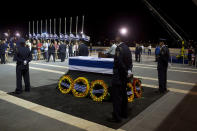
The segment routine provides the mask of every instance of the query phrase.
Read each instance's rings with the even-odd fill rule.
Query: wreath
[[[69,93],[72,89],[73,85],[72,87],[73,82],[72,78],[68,75],[65,75],[61,77],[58,83],[58,87],[60,91],[64,94],[65,94]]]
[[[89,87],[90,89],[88,80],[84,77],[78,77],[78,78],[74,80],[72,91],[73,95],[76,97],[86,97],[87,96],[89,92]]]
[[[142,97],[142,90],[141,81],[138,79],[134,79],[133,82],[134,92],[136,97],[138,98]]]
[[[102,102],[108,94],[108,87],[106,83],[102,80],[94,80],[96,81],[92,81],[91,84],[90,93],[90,97],[94,100],[92,101]]]
[[[128,102],[132,102],[134,99],[134,92],[133,87],[131,83],[127,83],[127,90]]]

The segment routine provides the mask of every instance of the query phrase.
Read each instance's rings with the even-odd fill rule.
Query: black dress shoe
[[[127,119],[129,117],[126,115],[121,115],[122,118]]]
[[[23,92],[21,91],[15,91],[14,94],[21,94]]]
[[[108,118],[107,121],[113,123],[121,123],[122,122],[121,119],[116,119],[112,117],[113,118]]]
[[[25,89],[25,92],[30,92],[30,89]]]

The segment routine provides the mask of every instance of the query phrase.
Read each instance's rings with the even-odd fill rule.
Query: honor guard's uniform
[[[166,85],[167,81],[167,72],[168,64],[169,54],[169,50],[167,46],[165,45],[164,45],[160,48],[160,52],[158,56],[158,64],[157,68],[158,72],[159,86],[159,92],[161,93],[165,93],[163,92],[167,91]]]
[[[59,47],[60,56],[61,60],[61,62],[65,61],[66,47],[66,45],[65,44],[61,44]]]
[[[16,51],[15,58],[16,62],[17,60],[16,71],[16,80],[17,86],[15,92],[15,93],[19,94],[22,93],[22,77],[23,77],[25,85],[25,91],[30,91],[30,85],[29,68],[29,63],[32,59],[32,55],[30,49],[27,47],[25,47],[25,40],[21,38],[21,41],[20,39],[21,46],[18,47]]]
[[[132,71],[133,64],[132,63],[132,55],[130,50],[126,44],[122,43],[119,43],[121,44],[117,46],[114,59],[114,63],[112,81],[112,87],[111,91],[113,106],[113,117],[116,121],[117,122],[121,121],[121,117],[127,117],[128,100],[126,88],[129,81],[128,76],[128,71],[130,70]]]

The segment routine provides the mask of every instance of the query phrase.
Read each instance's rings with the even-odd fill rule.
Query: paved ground
[[[134,118],[123,125],[117,130],[133,130],[138,131],[167,130],[191,130],[189,131],[197,130],[196,121],[197,123],[196,107],[197,91],[195,86],[197,82],[197,69],[190,67],[187,65],[174,64],[169,67],[168,74],[168,87],[170,92],[166,94],[143,111]],[[114,130],[106,126],[101,125],[91,121],[87,120],[56,110],[25,100],[16,97],[11,95],[7,94],[7,92],[11,92],[15,90],[15,74],[15,63],[11,63],[4,65],[0,65],[0,130],[7,131],[18,130],[22,131],[25,130],[34,131],[55,130],[59,131],[70,130]],[[31,84],[33,88],[38,88],[42,86],[50,85],[56,83],[60,76],[65,73],[68,69],[67,65],[68,65],[67,61],[63,63],[59,62],[54,63],[54,62],[47,63],[43,61],[35,62],[34,60],[30,65],[30,70]],[[154,61],[154,57],[150,56],[143,56],[141,64],[134,62],[134,66],[133,70],[135,76],[142,78],[143,85],[149,87],[154,88],[158,88],[156,64]]]

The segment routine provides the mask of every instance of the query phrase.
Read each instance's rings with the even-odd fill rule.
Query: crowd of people
[[[56,59],[60,59],[62,63],[66,59],[73,56],[82,55],[89,55],[89,51],[81,52],[80,53],[79,48],[80,44],[82,49],[85,45],[83,45],[84,41],[83,40],[77,41],[68,41],[50,40],[32,39],[31,40],[27,39],[25,43],[25,46],[29,48],[31,52],[33,60],[37,61],[38,60],[45,60],[48,62],[53,59],[54,63]],[[17,48],[17,46],[19,46],[18,42],[17,44],[18,39],[13,39],[12,41],[4,39],[0,41],[0,52],[1,64],[5,64],[8,58],[8,56],[14,56],[16,52]],[[13,61],[15,61],[14,57],[13,57]],[[91,47],[90,51],[92,48],[92,46],[89,47]],[[51,57],[52,56],[54,57]]]

